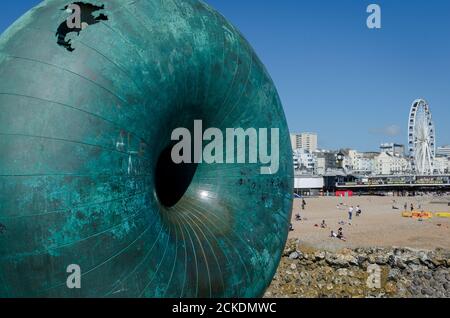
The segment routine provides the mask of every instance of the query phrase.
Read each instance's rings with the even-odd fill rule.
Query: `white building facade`
[[[375,158],[375,175],[398,175],[410,173],[411,169],[410,162],[404,157],[399,156],[391,153],[383,152]]]
[[[450,157],[450,145],[446,145],[448,146],[438,147],[436,153],[437,156],[441,156]]]
[[[311,153],[304,149],[296,149],[293,154],[294,166],[295,170],[302,170],[306,172],[312,174],[316,174],[317,159],[315,155]]]
[[[358,174],[366,175],[370,175],[374,174],[375,170],[376,163],[375,159],[378,153],[371,153],[359,152],[355,150],[346,150],[345,153],[344,166],[347,171],[352,172]]]
[[[435,174],[449,174],[450,172],[450,157],[440,156],[439,157],[435,157],[434,162],[434,166],[433,164]]]

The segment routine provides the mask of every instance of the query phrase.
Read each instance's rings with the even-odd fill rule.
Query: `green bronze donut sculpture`
[[[232,25],[205,3],[195,0],[119,0],[75,2],[48,0],[29,11],[0,37],[0,297],[260,297],[269,285],[277,268],[287,236],[291,216],[293,177],[292,153],[286,121],[277,91],[268,73],[248,43]],[[174,144],[172,133],[181,126],[193,132],[194,123],[201,120],[204,130],[213,126],[223,131],[229,128],[279,129],[279,167],[270,174],[261,172],[265,164],[257,162],[175,164],[170,158]],[[251,147],[246,147],[246,157],[251,157]]]

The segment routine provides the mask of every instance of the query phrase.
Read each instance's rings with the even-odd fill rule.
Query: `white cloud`
[[[369,129],[369,133],[373,134],[382,135],[390,137],[395,137],[400,135],[401,133],[401,128],[397,125],[390,125],[380,128],[373,128]]]

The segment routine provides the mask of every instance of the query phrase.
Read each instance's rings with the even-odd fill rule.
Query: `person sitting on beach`
[[[321,228],[325,229],[326,227],[327,229],[327,225],[324,219],[321,224]]]
[[[289,229],[290,233],[292,231],[294,231],[293,225],[291,222]]]
[[[396,200],[393,200],[392,207],[393,210],[399,210],[399,207],[398,209]]]
[[[297,221],[301,221],[302,219],[300,214],[298,212],[295,216],[295,220]]]
[[[346,240],[343,234],[343,229],[342,227],[338,229],[337,239],[338,237],[339,239],[344,241]]]
[[[330,236],[330,237],[335,238],[337,238],[337,234],[332,230]]]

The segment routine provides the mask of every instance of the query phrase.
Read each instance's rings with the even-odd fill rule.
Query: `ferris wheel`
[[[412,167],[412,170],[419,175],[431,175],[434,171],[433,164],[436,152],[435,133],[435,129],[429,105],[424,99],[419,99],[414,101],[411,107],[408,126],[408,134],[409,150]]]

